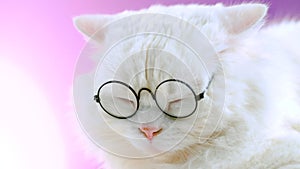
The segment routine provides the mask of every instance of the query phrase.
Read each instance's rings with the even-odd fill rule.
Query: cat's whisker
[[[221,148],[225,150],[229,150],[234,149],[234,146],[223,145],[210,143],[211,142],[205,142],[200,144],[203,146],[204,145],[212,147],[216,147]]]

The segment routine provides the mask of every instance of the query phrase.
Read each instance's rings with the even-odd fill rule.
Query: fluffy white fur
[[[194,126],[185,139],[173,149],[164,154],[152,158],[138,159],[123,158],[107,153],[107,161],[113,169],[184,169],[188,168],[195,169],[221,168],[226,169],[257,168],[281,168],[292,169],[300,168],[300,51],[297,47],[300,43],[300,22],[288,21],[277,24],[262,27],[268,6],[261,4],[244,4],[228,7],[218,4],[214,6],[191,5],[161,6],[153,6],[148,9],[139,11],[128,11],[115,15],[86,15],[75,18],[75,25],[86,37],[90,37],[101,27],[107,23],[124,16],[140,13],[161,13],[176,16],[198,27],[209,40],[219,55],[209,58],[202,58],[208,66],[210,73],[209,78],[201,66],[194,64],[194,60],[185,55],[178,46],[167,45],[168,41],[162,42],[153,37],[148,36],[142,37],[143,43],[133,43],[122,44],[116,55],[105,60],[100,72],[102,78],[98,79],[100,84],[113,74],[118,80],[129,81],[134,75],[136,79],[131,84],[136,90],[146,86],[153,90],[157,84],[167,78],[158,71],[144,70],[149,72],[136,75],[139,71],[155,65],[172,73],[188,82],[199,92],[204,90],[212,74],[214,74],[212,85],[208,90],[204,99],[199,104],[200,117],[195,115],[185,119],[177,120],[171,131],[164,131],[155,137],[151,144],[147,139],[137,142],[132,142],[122,136],[109,132],[107,127],[97,126],[91,126],[91,130],[100,131],[108,135],[106,139],[119,144],[112,144],[110,148],[126,152],[141,152],[150,153],[170,147],[184,135],[187,130],[186,126],[196,120]],[[122,62],[122,56],[127,54],[133,49],[144,49],[145,46],[150,48],[158,46],[184,55],[178,58],[162,57],[153,58],[145,53]],[[104,118],[118,131],[128,136],[137,137],[143,137],[138,128],[140,124],[133,123],[128,120],[122,120],[113,118],[104,114]],[[93,37],[99,45],[105,46],[113,38],[114,34],[108,31]],[[161,117],[151,125],[166,128],[175,121],[167,117]],[[147,111],[152,113],[159,112],[147,97],[151,97],[143,92],[141,104],[153,106]],[[98,113],[97,105],[91,101],[92,106],[86,113]],[[138,23],[141,30],[152,24],[142,20]],[[190,66],[190,70],[177,70],[181,66],[179,61]],[[124,26],[121,31],[128,32],[132,31],[130,26]],[[186,77],[181,71],[192,72],[193,76]],[[94,86],[87,85],[87,91]],[[222,108],[222,115],[221,120],[219,112]],[[216,130],[211,129],[218,123]],[[209,130],[208,132],[202,131],[202,129]],[[220,65],[215,61],[220,60]],[[212,98],[214,102],[211,108]]]

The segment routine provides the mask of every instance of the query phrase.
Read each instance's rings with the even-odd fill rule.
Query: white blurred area
[[[32,79],[16,66],[0,57],[0,140],[0,169],[66,169],[66,153],[63,138],[53,112],[47,102],[47,97],[39,87]]]

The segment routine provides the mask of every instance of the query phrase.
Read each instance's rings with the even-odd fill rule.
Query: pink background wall
[[[67,122],[66,119],[71,110],[70,103],[70,97],[72,81],[76,60],[85,43],[81,35],[73,28],[72,17],[82,14],[91,13],[115,13],[127,9],[138,9],[150,6],[152,4],[199,3],[207,3],[211,4],[221,1],[215,0],[118,0],[53,0],[49,1],[35,0],[18,1],[16,0],[0,0],[0,58],[4,58],[17,67],[22,71],[24,71],[41,90],[44,96],[51,107],[53,115],[57,121],[61,134],[61,138],[52,138],[64,140],[67,168],[78,169],[92,169],[95,165],[91,156],[85,155],[74,139],[74,126]],[[296,0],[263,0],[271,5],[270,12],[270,19],[285,16],[299,16],[300,6],[300,1]],[[220,2],[228,3],[237,2],[233,0],[224,0]],[[8,79],[12,74],[9,72],[5,72]],[[30,152],[27,153],[30,157]],[[32,154],[33,158],[36,155]]]

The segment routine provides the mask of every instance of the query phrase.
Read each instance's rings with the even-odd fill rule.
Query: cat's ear
[[[256,29],[261,27],[263,24],[265,15],[266,15],[268,8],[268,6],[264,4],[240,4],[242,5],[238,5],[227,7],[225,7],[223,12],[221,13],[220,17],[223,24],[228,33],[234,35],[242,33],[252,29]]]
[[[97,41],[97,42],[101,42],[103,39],[103,34],[102,34],[100,29],[110,21],[112,20],[112,16],[108,15],[82,15],[73,18],[73,22],[75,26],[78,30],[80,32],[88,39],[93,39]]]

